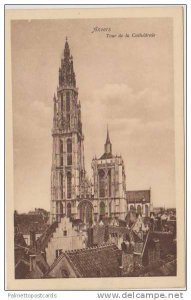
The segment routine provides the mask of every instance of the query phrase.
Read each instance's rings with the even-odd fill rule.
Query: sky
[[[173,27],[171,18],[135,18],[119,19],[110,19],[31,20],[22,20],[12,21],[11,33],[12,65],[12,82],[14,158],[14,197],[15,209],[21,212],[26,212],[38,206],[50,210],[50,185],[52,150],[52,140],[51,133],[53,117],[53,97],[58,84],[58,71],[67,35],[70,48],[74,61],[74,67],[81,104],[85,154],[85,163],[88,176],[92,176],[91,164],[92,158],[103,154],[107,128],[108,124],[114,154],[121,154],[125,162],[126,180],[126,186],[127,190],[151,189],[151,199],[154,206],[175,207],[175,166],[174,143],[174,110],[173,87]],[[105,31],[91,33],[96,26],[100,28],[110,28],[110,34],[117,34],[114,38],[108,37]],[[132,37],[131,33],[155,33],[155,37]],[[125,37],[126,32],[130,37]],[[123,37],[117,36],[123,33]]]

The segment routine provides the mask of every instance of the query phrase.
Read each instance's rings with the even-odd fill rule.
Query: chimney
[[[87,231],[88,237],[88,245],[86,246],[91,247],[93,246],[93,227],[89,227]]]
[[[128,275],[133,271],[134,267],[134,258],[132,253],[128,253],[127,251],[123,251],[122,249],[121,265],[121,276],[126,276]]]
[[[30,245],[31,247],[35,247],[36,245],[36,235],[34,230],[31,230],[30,233]]]
[[[30,272],[34,270],[35,269],[36,259],[36,255],[31,255],[29,256],[30,258]]]

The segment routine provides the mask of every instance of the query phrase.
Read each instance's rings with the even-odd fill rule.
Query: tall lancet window
[[[72,181],[71,172],[68,172],[67,175],[67,198],[71,198],[72,186]]]
[[[112,169],[108,170],[108,196],[111,197],[111,170]]]
[[[60,140],[60,165],[62,168],[63,164],[63,142],[64,141]]]
[[[70,94],[68,91],[66,94],[66,116],[67,122],[67,126],[70,130]]]
[[[72,165],[72,141],[73,140],[69,139],[67,141],[67,165]]]
[[[69,217],[70,219],[71,215],[71,204],[69,202],[67,205],[67,217]]]
[[[61,112],[63,112],[63,107],[64,109],[63,102],[63,93],[61,93]]]
[[[70,94],[68,91],[66,94],[66,111],[69,112],[70,112]]]
[[[99,196],[101,197],[105,197],[105,174],[104,170],[99,170]]]
[[[63,173],[60,173],[60,198],[63,199]]]
[[[105,215],[105,206],[104,202],[101,202],[100,205],[100,215],[103,216]]]
[[[60,203],[60,212],[61,218],[63,215],[63,205],[61,201]]]

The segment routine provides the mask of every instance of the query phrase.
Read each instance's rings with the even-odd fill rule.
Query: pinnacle
[[[110,140],[109,133],[108,124],[107,127],[107,133],[106,144],[111,143]]]

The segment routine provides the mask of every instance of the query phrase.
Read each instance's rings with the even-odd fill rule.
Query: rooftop
[[[51,237],[56,229],[58,225],[58,224],[59,223],[55,222],[49,226],[39,238],[36,242],[37,248],[38,251],[43,250],[46,248]]]
[[[150,202],[150,190],[137,190],[135,191],[126,191],[126,199],[128,203],[136,203],[145,201],[146,202]]]
[[[18,214],[14,216],[14,226],[17,226],[19,232],[23,234],[24,235],[29,235],[30,233],[30,231],[34,231],[37,233],[43,233],[46,229],[48,225],[47,225],[46,221],[47,221],[42,215],[24,214]]]
[[[112,154],[113,153],[105,153],[98,159],[102,160],[100,159],[110,159],[114,157]]]
[[[78,277],[117,277],[119,276],[121,261],[121,252],[115,244],[105,244],[97,247],[87,248],[68,251],[62,253],[49,269],[49,273],[63,257],[66,257],[68,261],[78,275]]]

